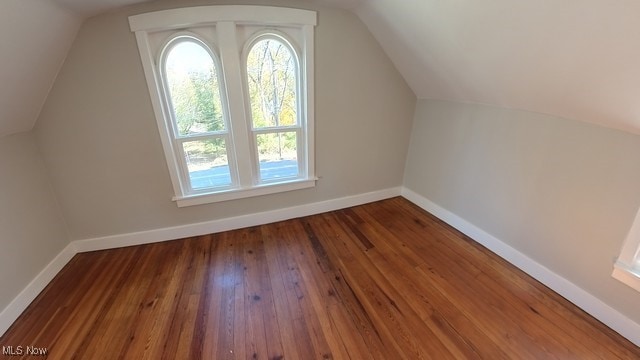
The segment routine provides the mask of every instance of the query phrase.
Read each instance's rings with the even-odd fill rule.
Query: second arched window
[[[299,177],[303,166],[300,142],[303,129],[300,117],[299,76],[299,62],[296,52],[286,38],[277,34],[267,33],[257,37],[252,41],[246,56],[246,69],[248,100],[250,105],[252,141],[259,183],[265,183]]]

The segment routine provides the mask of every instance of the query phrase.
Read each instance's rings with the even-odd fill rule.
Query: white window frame
[[[130,30],[135,33],[150,96],[175,194],[173,198],[179,207],[196,205],[314,187],[316,182],[314,158],[314,52],[313,30],[318,20],[315,11],[265,6],[217,5],[184,8],[159,11],[129,17]],[[199,191],[191,189],[180,139],[173,128],[173,110],[167,106],[161,52],[180,37],[188,36],[204,44],[204,48],[211,54],[218,72],[222,100],[227,128],[227,153],[233,186]],[[256,40],[267,33],[282,38],[297,57],[299,70],[297,75],[298,119],[299,131],[297,136],[298,148],[299,177],[274,181],[260,181],[257,149],[255,143],[246,82],[246,55]],[[197,27],[214,27],[217,34],[217,43],[211,44],[195,34],[182,30]],[[259,29],[242,44],[238,43],[236,32],[240,26],[249,26]],[[175,31],[160,45],[151,42],[150,37],[159,32]],[[287,29],[294,29],[298,35],[294,42],[285,34]],[[295,127],[283,127],[283,131],[294,131]],[[277,129],[269,128],[269,132]]]
[[[640,210],[639,210],[625,241],[620,255],[614,265],[614,269],[612,275],[614,278],[622,282],[640,292]]]

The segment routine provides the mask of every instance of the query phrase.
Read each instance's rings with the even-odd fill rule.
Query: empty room
[[[640,2],[628,0],[543,1],[321,0],[5,0],[0,3],[0,236],[0,359],[640,359],[640,32]]]

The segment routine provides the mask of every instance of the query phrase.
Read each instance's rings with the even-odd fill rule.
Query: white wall
[[[173,194],[134,36],[128,28],[128,15],[172,7],[210,3],[206,1],[163,1],[140,5],[89,19],[82,27],[42,111],[35,130],[73,241],[200,222],[320,201],[401,186],[415,101],[415,97],[377,42],[356,16],[346,10],[318,7],[309,2],[284,1],[253,1],[254,4],[274,4],[317,9],[319,24],[316,28],[315,70],[316,92],[316,154],[317,174],[321,177],[316,188],[255,198],[178,209],[170,199]]]
[[[69,243],[64,223],[58,208],[48,176],[32,133],[22,133],[16,135],[0,138],[0,287],[0,313],[61,251]]]
[[[583,123],[534,113],[477,105],[421,100],[417,104],[405,174],[405,186],[497,238],[593,295],[634,321],[640,324],[640,294],[611,277],[613,261],[618,254],[640,203],[640,136]]]
[[[48,93],[81,24],[80,18],[65,10],[50,0],[5,0],[0,2],[0,43],[3,47],[0,56],[0,132],[2,136],[31,130],[46,99]]]
[[[443,1],[425,0],[363,0],[355,11],[370,29],[420,99],[441,99],[453,101],[489,104],[505,108],[520,109],[590,122],[640,134],[637,99],[640,88],[640,49],[637,45],[640,41],[640,2],[635,0],[525,1],[501,0],[482,1],[472,0]]]

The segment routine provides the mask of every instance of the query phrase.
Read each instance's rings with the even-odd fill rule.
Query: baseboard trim
[[[104,237],[74,241],[62,250],[0,314],[0,337],[39,294],[73,257],[77,253],[158,242],[253,226],[331,211],[385,199],[401,195],[470,237],[561,295],[635,344],[640,346],[640,325],[634,322],[589,293],[486,232],[411,190],[398,187],[309,204],[200,223]]]
[[[346,208],[393,197],[401,195],[401,187],[387,189],[302,205],[228,218],[198,223],[131,233],[97,238],[73,241],[73,243],[78,252],[84,252],[109,249],[165,241],[225,231],[264,224]]]
[[[403,187],[400,194],[407,199],[455,228],[517,267],[570,301],[636,345],[640,347],[640,325],[633,321],[591,294],[522,253],[508,245],[504,242],[472,224],[464,219],[411,190]]]
[[[262,212],[205,222],[104,237],[73,241],[58,254],[0,314],[0,336],[2,336],[15,321],[48,284],[77,253],[116,248],[159,242],[242,228],[327,212],[399,196],[401,192],[401,187],[387,189],[286,208]]]
[[[75,255],[76,251],[73,244],[69,244],[22,290],[18,296],[14,298],[10,304],[1,311],[0,315],[0,336],[2,336],[32,302]]]

